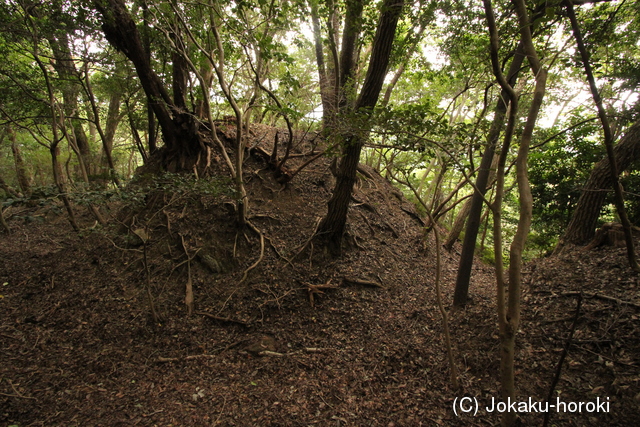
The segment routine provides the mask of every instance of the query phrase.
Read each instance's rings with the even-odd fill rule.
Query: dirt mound
[[[451,390],[433,284],[435,252],[431,238],[426,239],[420,217],[399,192],[373,170],[362,167],[350,212],[343,256],[331,259],[311,244],[302,252],[325,210],[334,183],[329,160],[321,157],[284,186],[272,175],[262,155],[254,155],[245,164],[252,226],[240,231],[235,226],[232,197],[224,180],[199,180],[166,176],[134,192],[124,212],[121,202],[112,206],[112,226],[73,235],[63,217],[50,216],[43,222],[24,223],[13,217],[9,224],[15,233],[1,237],[0,251],[0,422],[4,425],[215,425],[260,426],[335,425],[416,426],[421,425],[496,424],[498,413],[457,419],[451,407],[455,398],[463,395],[498,399],[498,346],[492,271],[481,264],[474,272],[471,306],[451,320],[463,391]],[[593,299],[598,339],[611,339],[615,344],[582,343],[589,351],[571,357],[560,387],[564,396],[579,402],[606,395],[613,398],[611,414],[554,417],[580,425],[623,424],[634,417],[631,397],[637,392],[638,362],[632,333],[638,322],[634,306]],[[518,338],[519,394],[544,399],[571,319],[572,295],[558,295],[566,268],[544,259],[529,276],[522,336]],[[317,140],[308,134],[292,153],[291,171],[312,157]],[[444,289],[449,302],[458,256],[444,253]],[[257,126],[253,138],[268,152],[276,130]],[[194,293],[194,312],[190,317],[184,300],[188,282]],[[616,286],[637,286],[637,275],[616,282]],[[526,423],[539,424],[539,414],[522,415]],[[159,317],[156,322],[149,310],[149,292]]]

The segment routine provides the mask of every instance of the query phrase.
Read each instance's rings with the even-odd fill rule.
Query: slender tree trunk
[[[15,133],[12,127],[7,125],[7,131],[9,138],[14,159],[16,174],[18,183],[24,197],[30,197],[31,193],[31,178],[21,153],[19,146],[17,142]]]
[[[535,85],[533,97],[521,138],[516,161],[516,179],[520,204],[518,226],[510,248],[510,255],[508,291],[506,298],[506,307],[502,306],[502,311],[499,310],[499,317],[501,345],[501,377],[503,401],[515,400],[515,343],[520,321],[521,281],[522,256],[531,225],[533,200],[528,178],[528,154],[539,111],[546,91],[547,70],[541,66],[531,35],[531,24],[524,0],[513,0],[515,7],[523,48],[535,79]],[[509,411],[502,414],[502,426],[513,426],[516,421],[516,413]],[[502,292],[498,291],[498,297],[504,301],[504,282],[497,284],[503,288]],[[493,32],[494,38],[497,39],[497,32]]]
[[[107,127],[111,126],[109,137],[102,129],[99,112],[92,89],[91,79],[87,62],[85,62],[84,77],[84,88],[93,112],[93,123],[99,134],[107,164],[111,178],[115,185],[119,187],[120,183],[115,169],[115,165],[112,156],[113,137],[119,121],[119,108],[121,96],[119,93],[111,95],[107,121]]]
[[[465,223],[470,211],[472,202],[469,198],[464,204],[456,216],[453,224],[451,228],[444,244],[445,249],[451,251],[453,247],[464,227]]]
[[[354,111],[357,117],[362,120],[358,123],[362,128],[344,136],[343,156],[338,169],[336,185],[332,196],[329,201],[327,214],[319,226],[317,234],[325,239],[331,252],[339,253],[346,224],[348,209],[361,151],[367,135],[368,120],[377,102],[387,71],[397,23],[403,7],[403,2],[395,0],[385,0],[383,4],[379,23],[374,40],[367,74],[360,94],[356,102]],[[348,61],[349,53],[343,50],[342,55],[345,62],[341,61],[342,67]],[[346,79],[350,79],[351,73],[343,69],[341,74]],[[349,42],[348,35],[344,39]]]
[[[476,181],[476,190],[472,198],[468,217],[466,223],[466,227],[456,282],[454,297],[454,305],[460,307],[466,305],[469,289],[469,284],[475,252],[477,236],[480,228],[480,221],[485,195],[488,190],[487,186],[491,172],[491,166],[494,159],[495,151],[504,123],[510,99],[507,92],[503,89],[496,105],[493,122],[488,134],[486,147],[481,162]],[[507,76],[507,80],[512,87],[514,85],[521,67],[524,60],[523,46],[520,42],[512,61]]]
[[[66,33],[61,33],[57,37],[53,36],[49,37],[49,41],[55,60],[53,64],[59,78],[62,82],[63,105],[64,115],[70,119],[76,143],[85,164],[88,168],[91,163],[89,141],[83,126],[82,121],[78,120],[79,112],[78,99],[81,89],[78,83],[78,72],[69,47],[70,42]]]
[[[153,155],[157,150],[157,125],[155,116],[152,105],[152,99],[147,95],[147,142],[149,155]],[[147,2],[146,0],[142,0],[143,20],[142,42],[146,53],[146,60],[151,64],[151,29],[149,23],[149,12]]]
[[[334,111],[335,101],[333,97],[334,92],[332,83],[327,74],[327,68],[325,65],[325,59],[321,35],[321,31],[318,7],[318,0],[309,0],[314,36],[314,44],[316,60],[317,64],[321,99],[323,110],[323,128],[328,129],[331,127],[327,121],[336,114]]]
[[[51,114],[51,122],[52,140],[49,146],[49,150],[51,155],[54,182],[58,190],[60,199],[62,200],[68,214],[69,221],[74,231],[80,231],[76,222],[74,213],[67,194],[62,169],[58,159],[59,153],[59,143],[61,140],[58,127],[61,114],[59,114],[60,108],[55,98],[47,67],[44,64],[39,55],[38,43],[35,41],[39,38],[34,33],[33,57],[44,78],[48,96],[47,105]]]
[[[106,152],[108,152],[110,157],[113,150],[113,144],[117,128],[123,116],[120,111],[120,107],[122,99],[122,95],[119,91],[112,94],[110,98],[104,135],[105,137],[105,144],[104,148],[105,152],[105,157],[107,160],[107,166],[109,166],[109,161]]]

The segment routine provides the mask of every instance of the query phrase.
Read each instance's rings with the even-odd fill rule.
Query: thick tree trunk
[[[640,266],[636,258],[634,241],[632,231],[632,227],[627,215],[624,203],[624,197],[622,187],[619,181],[619,171],[614,150],[614,138],[606,112],[598,89],[590,62],[589,54],[585,45],[573,6],[570,2],[566,2],[567,14],[570,20],[577,46],[581,56],[585,72],[594,101],[597,107],[599,117],[602,124],[604,136],[604,142],[606,149],[610,172],[611,182],[614,192],[614,199],[617,212],[623,227],[626,241],[628,259],[631,267],[635,272],[640,272]]]
[[[568,226],[556,249],[556,253],[568,244],[577,245],[584,245],[593,239],[602,207],[612,187],[610,164],[606,156],[595,165],[584,187]],[[614,148],[614,155],[619,173],[629,168],[632,163],[640,159],[640,120],[631,126],[620,141]]]
[[[177,106],[166,90],[161,79],[153,70],[136,25],[122,0],[94,0],[94,4],[102,16],[102,28],[107,39],[111,44],[126,55],[133,63],[150,105],[161,128],[165,145],[163,152],[163,165],[168,171],[191,170],[195,164],[203,147],[198,134],[198,126],[195,117]]]

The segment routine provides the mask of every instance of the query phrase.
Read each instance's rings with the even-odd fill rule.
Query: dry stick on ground
[[[150,309],[155,325],[160,324],[160,319],[156,309],[151,290],[151,274],[149,266],[148,257],[148,248],[149,234],[147,231],[144,239],[141,235],[137,235],[143,240],[143,262],[145,270],[146,278],[146,292]]]
[[[345,283],[365,286],[379,288],[384,288],[384,285],[369,280],[365,280],[354,278],[344,277],[343,279]]]
[[[314,295],[324,294],[323,290],[332,289],[337,289],[340,287],[337,285],[331,285],[331,278],[325,284],[321,285],[314,285],[306,282],[308,295],[309,297],[309,301],[312,308],[314,307]]]
[[[323,218],[317,218],[315,226],[313,231],[308,239],[301,248],[291,259],[292,262],[309,246],[316,235],[319,225],[322,219]]]
[[[599,117],[601,121],[604,135],[604,142],[610,167],[612,183],[615,197],[614,199],[617,212],[623,226],[626,242],[628,260],[631,267],[635,272],[640,272],[640,267],[636,258],[633,237],[631,228],[631,224],[628,218],[624,204],[624,197],[618,175],[618,169],[614,152],[614,138],[605,109],[604,109],[601,97],[597,87],[591,66],[589,56],[583,40],[579,26],[572,3],[565,0],[565,4],[572,28],[578,49],[580,53],[586,75],[592,96],[597,108]]]
[[[198,251],[197,250],[193,257],[190,257],[185,244],[184,237],[182,234],[180,234],[182,246],[184,251],[187,258],[187,262],[188,278],[185,289],[185,303],[187,307],[188,315],[189,316],[193,315],[194,303],[193,284],[192,280],[191,269],[191,261],[196,255]]]
[[[264,237],[268,242],[269,243],[276,254],[277,256],[284,260],[293,268],[293,265],[291,261],[283,255],[280,252],[276,247],[272,240],[267,236],[263,234]]]
[[[4,393],[0,393],[0,395],[8,397],[15,397],[25,399],[33,400],[37,400],[36,398],[22,395],[16,388],[12,382],[10,381],[12,380],[7,379],[8,384],[9,383],[15,394],[15,395],[6,394]]]
[[[564,296],[571,296],[582,295],[588,298],[594,298],[612,302],[622,305],[627,305],[632,306],[636,308],[640,308],[640,304],[623,300],[613,297],[601,294],[595,293],[585,293],[573,291],[563,292],[559,295]]]
[[[214,320],[225,323],[229,323],[241,325],[246,327],[250,325],[246,322],[239,320],[232,319],[228,317],[222,317],[215,315],[211,314],[207,312],[206,312],[199,311],[194,313],[211,319]]]
[[[578,293],[578,298],[576,310],[568,337],[557,365],[556,371],[547,398],[547,408],[549,407],[549,403],[552,399],[554,391],[560,379],[563,364],[570,348],[580,314],[582,301],[582,294]],[[551,411],[546,410],[544,418],[543,427],[547,427]]]

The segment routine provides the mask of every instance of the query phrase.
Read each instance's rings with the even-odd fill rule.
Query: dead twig
[[[636,308],[640,308],[640,304],[628,301],[623,300],[610,296],[602,294],[594,293],[581,293],[584,297],[591,298],[599,299],[607,301],[614,302],[620,305],[628,305]],[[563,292],[558,295],[562,296],[576,296],[581,294],[580,292],[574,291],[566,291],[568,292]]]
[[[232,319],[228,317],[221,317],[207,312],[197,311],[199,312],[195,312],[195,314],[201,315],[220,322],[236,324],[241,325],[247,327],[250,325],[246,322],[239,320]]]
[[[303,253],[303,252],[312,241],[314,237],[315,237],[319,226],[322,219],[321,217],[318,217],[313,231],[308,239],[297,253],[291,259],[292,263],[299,256]]]
[[[314,305],[314,295],[324,294],[323,290],[332,289],[337,289],[340,287],[337,285],[330,285],[332,279],[328,279],[327,283],[319,285],[314,285],[307,282],[307,290],[309,297],[310,304],[313,309]]]
[[[343,280],[345,284],[359,285],[378,288],[385,288],[383,285],[373,281],[369,280],[365,280],[354,278],[344,277]]]
[[[4,393],[0,393],[0,395],[2,395],[8,397],[15,397],[25,399],[33,400],[37,400],[36,398],[22,395],[16,388],[12,382],[11,380],[7,379],[7,381],[10,385],[15,394],[15,395],[6,394]]]
[[[576,310],[568,337],[559,360],[557,365],[555,374],[551,384],[547,399],[547,406],[552,399],[555,389],[560,379],[563,365],[566,357],[571,346],[577,323],[580,316],[580,312],[582,303],[582,294],[578,292],[578,297]],[[544,418],[543,427],[545,427],[549,424],[550,411],[546,411]]]
[[[212,358],[217,357],[217,354],[201,354],[197,355],[192,355],[181,357],[158,357],[157,362],[160,363],[166,363],[184,361],[201,359]]]
[[[266,350],[258,353],[258,355],[263,356],[280,357],[284,357],[288,355],[286,354],[273,351]]]
[[[293,268],[294,267],[291,261],[283,255],[282,255],[273,242],[272,239],[265,235],[264,236],[264,237],[268,242],[278,257],[279,257],[285,261]]]
[[[185,303],[187,307],[188,315],[189,316],[193,315],[194,304],[194,300],[193,285],[191,271],[191,262],[195,257],[200,249],[198,249],[192,257],[190,257],[185,243],[184,236],[180,234],[182,246],[184,251],[187,258],[187,262],[188,278],[187,282],[185,286]]]

